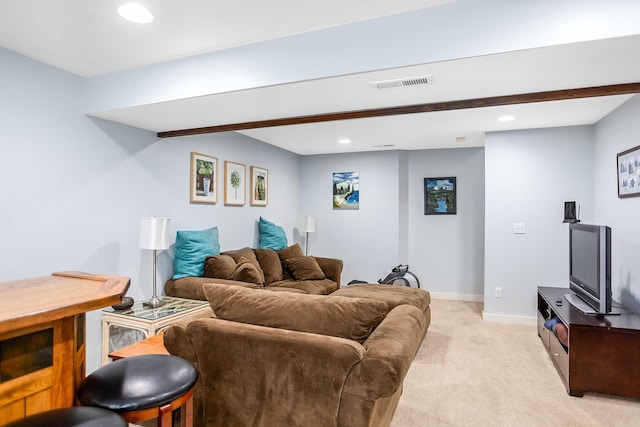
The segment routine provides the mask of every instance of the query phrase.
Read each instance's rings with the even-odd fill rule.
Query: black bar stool
[[[172,411],[182,407],[181,427],[191,427],[193,423],[193,394],[198,375],[192,363],[179,357],[168,355],[141,355],[118,360],[98,369],[84,379],[78,388],[77,398],[83,405],[103,408],[117,413],[129,423],[157,418],[159,427],[168,427],[172,425]]]
[[[122,417],[115,413],[107,410],[95,407],[72,407],[47,411],[32,415],[21,420],[15,421],[6,425],[6,427],[127,427],[127,423]]]

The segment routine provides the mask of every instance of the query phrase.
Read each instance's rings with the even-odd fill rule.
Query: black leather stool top
[[[128,423],[116,413],[104,409],[92,407],[73,407],[53,410],[39,413],[28,417],[24,419],[10,423],[5,427],[127,427]]]
[[[84,379],[78,390],[77,396],[81,403],[88,406],[96,406],[118,412],[134,411],[163,405],[183,395],[194,386],[198,377],[195,367],[188,361],[179,357],[168,355],[140,355],[118,360],[98,369]]]

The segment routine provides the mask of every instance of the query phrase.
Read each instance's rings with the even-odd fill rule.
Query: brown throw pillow
[[[283,279],[283,270],[281,262],[277,252],[272,249],[265,248],[263,249],[255,249],[253,250],[260,266],[264,274],[265,281],[265,285],[268,285],[272,283]]]
[[[234,259],[237,264],[240,264],[240,259],[245,258],[253,264],[259,272],[261,277],[261,283],[265,282],[264,274],[257,259],[253,249],[248,247],[246,247],[241,249],[221,252],[222,255],[229,255]]]
[[[281,262],[281,266],[286,266],[286,260],[288,259],[297,258],[305,256],[299,244],[295,242],[295,244],[288,247],[277,252]],[[289,271],[285,267],[283,270],[283,278],[287,279],[292,277]]]
[[[363,298],[335,297],[329,298],[323,295],[312,295],[287,292],[271,292],[261,289],[253,289],[217,283],[208,283],[203,285],[203,290],[212,309],[218,318],[238,322],[345,338],[363,343],[388,313],[388,305],[383,301]]]
[[[219,255],[217,256],[210,256],[205,259],[204,276],[209,278],[226,279],[231,279],[236,269],[236,263],[234,259],[227,255]]]
[[[249,283],[253,283],[262,286],[265,284],[263,279],[261,270],[255,266],[253,262],[247,259],[248,258],[241,257],[232,276],[232,280],[240,281]]]
[[[287,259],[285,263],[287,269],[297,281],[310,280],[322,280],[326,278],[324,273],[316,261],[314,257],[306,257],[302,257]]]

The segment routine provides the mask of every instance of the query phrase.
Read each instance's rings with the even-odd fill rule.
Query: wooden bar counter
[[[73,406],[75,402],[75,393],[79,384],[85,376],[85,313],[118,303],[129,287],[129,277],[101,275],[77,272],[60,272],[47,276],[0,283],[0,425],[46,410]]]

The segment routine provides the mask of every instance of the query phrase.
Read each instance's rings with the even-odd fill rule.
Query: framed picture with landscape
[[[190,201],[201,203],[217,203],[217,159],[200,153],[191,152],[190,169]]]
[[[245,178],[246,174],[245,169],[246,169],[245,165],[229,161],[224,161],[224,175],[225,179],[224,184],[224,205],[236,205],[241,206],[245,204],[245,187],[246,189]]]
[[[424,178],[424,215],[446,215],[457,214],[456,177],[439,177],[437,178]]]
[[[359,210],[359,193],[360,187],[359,172],[333,172],[333,210]]]
[[[640,196],[640,145],[617,154],[617,165],[618,197],[622,198]]]
[[[261,167],[251,166],[250,170],[251,178],[251,184],[250,205],[255,206],[266,206],[268,203],[268,170]]]

